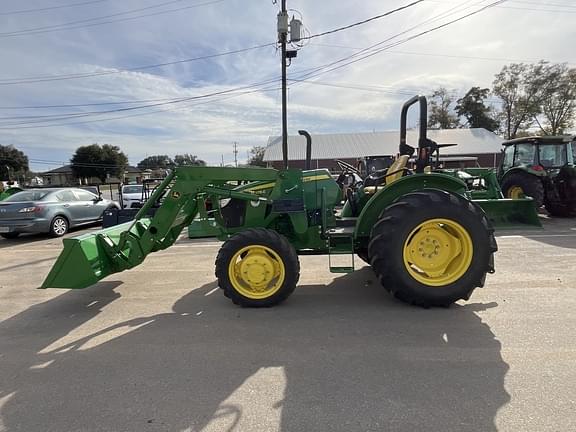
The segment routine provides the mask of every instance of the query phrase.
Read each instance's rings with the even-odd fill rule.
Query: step
[[[354,236],[355,230],[355,226],[345,226],[341,227],[338,227],[329,229],[327,233],[328,237],[331,238],[353,238]]]
[[[336,227],[355,227],[357,220],[357,218],[351,217],[342,217],[336,219]]]
[[[328,236],[328,246],[329,270],[333,273],[350,273],[354,271],[354,238],[355,226],[346,226],[344,227],[337,227],[329,230],[327,234]],[[350,255],[350,265],[333,265],[332,261],[334,255]]]

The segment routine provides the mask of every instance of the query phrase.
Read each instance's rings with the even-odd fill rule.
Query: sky
[[[268,137],[281,134],[280,56],[276,46],[276,16],[280,6],[271,0],[18,0],[2,0],[0,7],[0,145],[13,145],[27,154],[33,171],[45,171],[68,163],[77,147],[94,143],[117,145],[134,165],[149,155],[191,153],[213,165],[234,162],[233,147],[237,142],[239,162],[244,162],[251,147],[266,145]],[[490,87],[496,73],[507,63],[546,61],[576,65],[576,25],[576,0],[509,0],[430,33],[412,37],[483,8],[496,0],[425,0],[393,14],[362,25],[300,42],[297,55],[288,69],[288,126],[290,135],[303,128],[312,133],[341,133],[398,130],[400,106],[414,94],[428,94],[442,85],[461,98],[471,86]],[[307,35],[314,35],[356,23],[409,4],[416,0],[311,1],[288,0],[290,15],[302,20]],[[380,52],[360,51],[379,43]]]

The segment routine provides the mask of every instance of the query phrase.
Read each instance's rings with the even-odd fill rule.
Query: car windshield
[[[26,191],[19,192],[5,199],[3,202],[16,202],[35,201],[39,201],[46,197],[50,191],[36,190],[30,190]]]
[[[141,193],[142,191],[142,187],[141,185],[138,185],[134,186],[127,186],[123,187],[123,193],[126,194],[134,194]]]
[[[545,168],[561,167],[567,164],[567,156],[566,145],[562,144],[548,144],[544,145],[539,145],[539,154],[540,164]]]

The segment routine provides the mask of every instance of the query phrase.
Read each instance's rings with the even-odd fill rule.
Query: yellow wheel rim
[[[252,299],[263,299],[271,296],[279,290],[284,282],[285,278],[285,267],[281,258],[275,251],[268,247],[260,245],[250,245],[239,250],[232,258],[229,263],[228,271],[229,279],[235,290],[245,297]]]
[[[471,265],[473,254],[473,244],[470,236],[465,228],[457,222],[446,219],[431,219],[420,224],[411,232],[404,245],[403,260],[408,273],[419,282],[425,285],[436,287],[448,285],[455,282],[465,274]]]
[[[524,197],[524,193],[522,188],[519,186],[512,186],[508,191],[508,198],[515,199],[520,199]]]

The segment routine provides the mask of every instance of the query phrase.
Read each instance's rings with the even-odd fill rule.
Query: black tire
[[[560,217],[576,217],[576,204],[571,205],[562,203],[555,203],[545,202],[544,204],[547,211],[551,216]]]
[[[447,306],[461,299],[468,300],[473,290],[484,285],[486,273],[494,273],[493,254],[497,249],[493,228],[481,208],[459,195],[439,190],[424,190],[402,196],[384,210],[372,230],[368,251],[371,259],[371,264],[383,287],[397,298],[407,303],[424,307]],[[418,281],[409,271],[416,272],[411,263],[410,271],[405,263],[404,252],[408,241],[415,238],[423,230],[413,233],[420,225],[433,219],[444,219],[458,225],[469,237],[470,241],[468,246],[471,257],[468,265],[462,264],[461,274],[456,280],[435,286]],[[439,233],[449,232],[445,225],[439,224],[437,229]],[[441,256],[444,252],[440,249],[431,253]]]
[[[119,210],[119,207],[114,205],[111,205],[107,207],[100,216],[100,219],[99,217],[98,221],[102,221],[106,212],[107,211],[111,211],[109,210],[115,209]]]
[[[538,210],[543,205],[545,194],[543,183],[539,177],[527,173],[519,172],[514,172],[504,178],[501,187],[504,197],[509,198],[513,198],[512,193],[513,188],[517,187],[521,188],[524,195],[531,197],[534,201],[535,206]]]
[[[0,234],[0,236],[6,239],[15,239],[21,234],[17,232],[12,232],[10,233],[4,233]]]
[[[52,219],[50,225],[49,234],[53,237],[61,237],[67,233],[69,229],[69,223],[67,219],[63,216],[57,216]]]
[[[298,257],[295,250],[286,238],[272,230],[259,228],[255,229],[248,229],[236,234],[224,243],[217,256],[215,266],[215,272],[219,285],[223,289],[225,296],[231,299],[233,303],[245,307],[268,307],[276,305],[284,301],[291,295],[295,288],[299,278],[300,269]],[[263,246],[274,252],[280,259],[284,267],[284,279],[281,283],[280,287],[274,290],[267,296],[259,298],[252,298],[239,291],[230,279],[229,266],[239,251],[249,246]],[[269,257],[277,261],[272,255],[268,253]]]
[[[362,250],[357,251],[357,256],[363,261],[368,264],[370,264],[370,259],[368,254],[368,250],[364,249]]]

